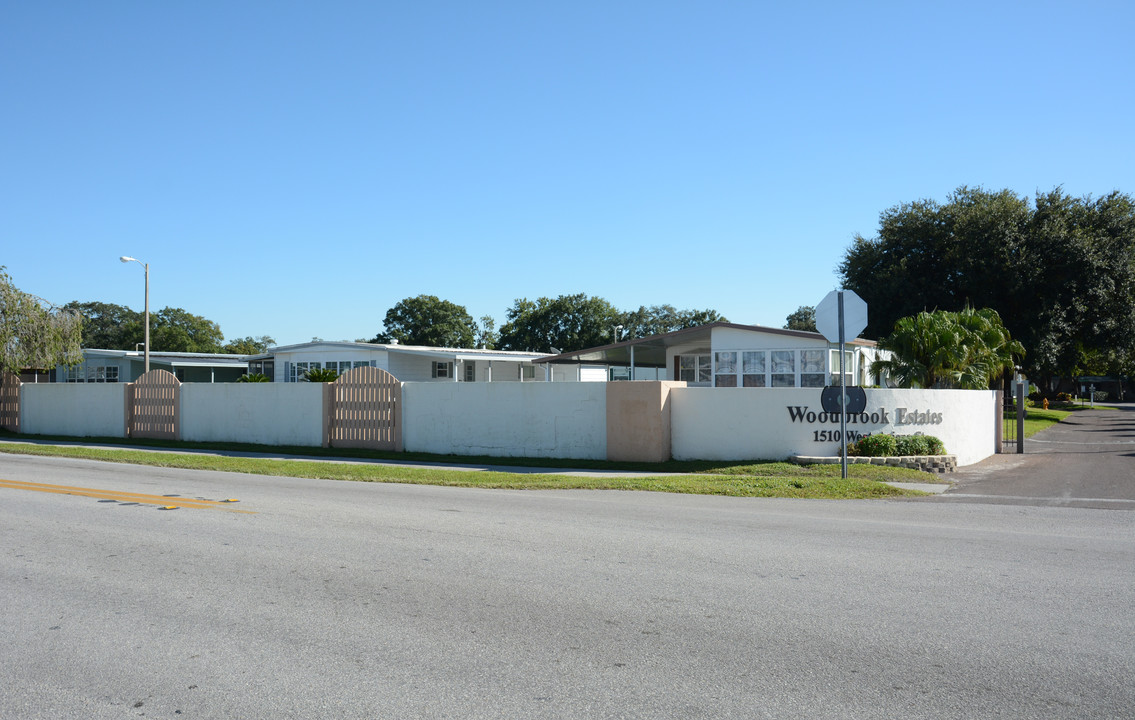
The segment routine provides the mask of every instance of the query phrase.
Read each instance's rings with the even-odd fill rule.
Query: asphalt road
[[[996,455],[976,464],[960,468],[952,477],[956,484],[936,501],[941,502],[972,502],[1135,510],[1135,404],[1128,403],[1111,410],[1089,410],[1075,413],[1064,421],[1025,440],[1025,453]]]
[[[944,718],[1114,718],[1135,716],[1135,515],[1125,511],[993,504],[871,501],[833,502],[703,497],[647,493],[498,491],[300,480],[0,455],[0,593],[0,717],[7,718]],[[100,497],[56,494],[19,483],[46,483],[111,491]]]

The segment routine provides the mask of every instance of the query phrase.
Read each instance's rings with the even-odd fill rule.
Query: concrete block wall
[[[43,383],[21,385],[20,412],[20,433],[82,437],[125,437],[125,384],[79,383]]]
[[[403,448],[408,451],[458,455],[636,461],[783,459],[792,456],[833,456],[839,453],[839,417],[822,412],[819,388],[691,388],[675,382],[640,381],[604,383],[403,383]],[[181,438],[188,441],[227,441],[274,445],[322,445],[322,385],[309,383],[191,384],[181,385]],[[867,389],[868,409],[847,424],[851,439],[870,433],[923,434],[938,436],[959,465],[973,464],[996,452],[997,394],[988,391]],[[31,434],[122,437],[125,429],[125,384],[57,384],[21,386],[20,431]]]
[[[181,386],[181,440],[195,442],[236,442],[271,445],[320,446],[322,442],[322,383],[186,383]]]
[[[520,457],[547,457],[603,460],[607,457],[606,417],[607,413],[606,383],[458,383],[406,383],[403,387],[403,441],[405,451],[481,456]]]

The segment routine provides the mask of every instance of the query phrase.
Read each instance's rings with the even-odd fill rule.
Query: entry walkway
[[[952,476],[955,485],[933,500],[937,502],[969,502],[1098,508],[1103,509],[1135,510],[1135,403],[1115,404],[1116,410],[1090,410],[1078,411],[1065,420],[1025,440],[1025,453],[995,455],[977,464],[960,468]]]

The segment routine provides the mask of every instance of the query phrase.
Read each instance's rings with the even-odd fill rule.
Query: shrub
[[[309,382],[319,382],[317,383],[333,382],[337,379],[338,375],[336,370],[326,368],[310,369],[305,373],[304,378]]]
[[[940,455],[945,454],[944,443],[936,437],[923,435],[896,436],[888,434],[867,435],[855,443],[848,445],[848,456],[871,457],[933,455]]]
[[[251,373],[240,376],[236,382],[249,383],[253,383],[270,382],[271,380],[267,375],[260,373]]]
[[[946,454],[946,449],[943,442],[939,438],[932,436],[925,436],[928,443],[928,455],[942,455]]]
[[[1101,402],[1106,401],[1108,397],[1108,393],[1105,391],[1096,391],[1092,394],[1092,398],[1094,402]]]
[[[916,435],[900,436],[896,437],[896,454],[903,456],[928,455],[929,444],[926,440],[926,436]]]
[[[885,434],[867,435],[855,442],[848,445],[848,456],[879,457],[895,455],[896,441],[893,435]]]
[[[1064,392],[1057,392],[1056,399],[1061,402],[1073,402],[1073,397],[1070,393]]]

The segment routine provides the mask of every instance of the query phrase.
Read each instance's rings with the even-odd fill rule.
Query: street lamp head
[[[120,259],[121,262],[125,263],[133,261],[137,262],[138,261],[134,258],[127,256],[121,256]]]

